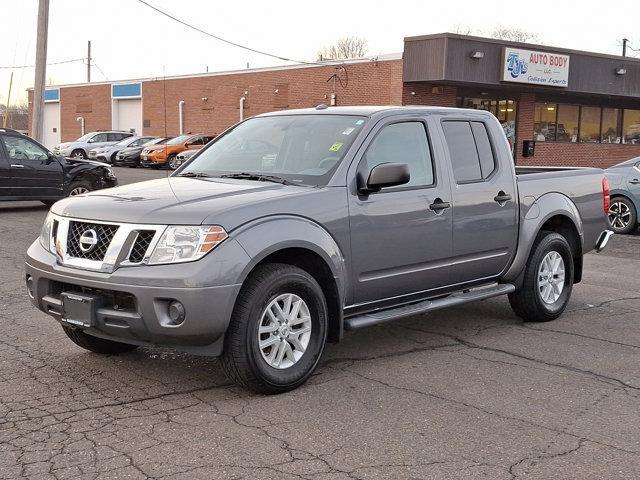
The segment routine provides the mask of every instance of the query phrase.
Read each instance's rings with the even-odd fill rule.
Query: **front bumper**
[[[141,156],[140,165],[144,167],[150,167],[161,166],[165,164],[167,159],[149,156]]]
[[[62,292],[93,295],[99,298],[92,325],[82,329],[88,334],[116,341],[140,345],[156,345],[169,346],[188,353],[216,356],[222,352],[223,341],[235,300],[241,285],[226,285],[206,287],[185,287],[183,279],[178,278],[172,283],[172,265],[121,268],[112,274],[85,271],[58,265],[54,255],[48,252],[36,241],[29,249],[25,266],[25,279],[32,304],[64,325],[74,327],[78,326],[64,321],[62,313]],[[168,312],[168,305],[175,299],[184,305],[185,315],[184,321],[176,325],[172,322]]]

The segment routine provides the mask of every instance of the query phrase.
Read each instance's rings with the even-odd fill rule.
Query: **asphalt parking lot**
[[[37,238],[47,208],[37,203],[0,203],[0,265],[2,272],[0,303],[0,479],[33,478],[294,479],[430,479],[434,478],[637,479],[640,465],[640,235],[614,237],[607,252],[588,255],[583,283],[575,287],[569,310],[559,320],[545,324],[524,324],[513,315],[504,297],[348,334],[342,343],[328,347],[320,367],[309,383],[292,393],[269,397],[253,395],[228,383],[215,360],[191,356],[162,349],[142,349],[120,356],[98,356],[84,351],[69,341],[55,321],[30,306],[23,283],[23,256],[30,242]],[[121,184],[161,176],[167,172],[117,168]]]

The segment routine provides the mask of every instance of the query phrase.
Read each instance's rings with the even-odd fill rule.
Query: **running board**
[[[427,300],[404,306],[382,310],[372,312],[344,319],[344,328],[347,330],[354,330],[364,328],[375,325],[437,310],[452,307],[511,293],[515,291],[515,286],[511,284],[495,284],[488,287],[483,287],[457,292],[447,296],[433,300]]]

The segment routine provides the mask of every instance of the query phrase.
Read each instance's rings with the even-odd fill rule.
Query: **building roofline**
[[[61,84],[57,85],[47,85],[46,89],[57,88],[79,87],[102,85],[109,85],[122,83],[143,82],[166,80],[173,80],[191,78],[211,77],[229,75],[249,74],[254,73],[283,71],[306,68],[315,68],[331,66],[360,64],[364,63],[394,61],[402,59],[402,52],[376,55],[363,58],[335,61],[330,60],[309,64],[297,64],[267,67],[233,70],[227,70],[189,74],[172,75],[164,77],[160,76],[138,78],[114,80],[107,80],[98,82]],[[27,91],[33,90],[33,88],[28,88]]]
[[[640,63],[640,58],[629,57],[625,57],[618,55],[607,54],[587,51],[570,49],[548,45],[510,41],[485,37],[444,32],[443,33],[404,37],[405,42],[417,41],[431,39],[443,39],[452,38],[473,41],[477,41],[527,49],[534,49],[544,51],[551,53],[576,54],[625,61]]]

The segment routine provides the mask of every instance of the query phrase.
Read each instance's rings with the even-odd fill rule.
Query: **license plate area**
[[[94,295],[83,294],[72,292],[61,292],[62,308],[62,321],[71,325],[79,327],[87,328],[95,325],[95,318],[96,310],[101,297]]]

